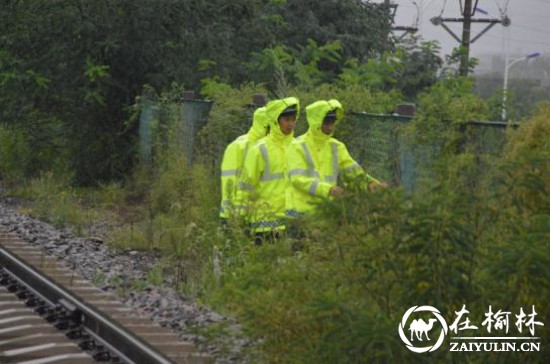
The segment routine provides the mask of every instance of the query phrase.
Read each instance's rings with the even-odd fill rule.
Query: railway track
[[[37,248],[30,245],[13,234],[0,230],[0,363],[40,364],[53,363],[77,363],[82,364],[99,362],[149,364],[190,363],[214,363],[213,358],[199,352],[192,343],[184,342],[168,329],[160,326],[148,318],[140,317],[111,294],[104,292]]]

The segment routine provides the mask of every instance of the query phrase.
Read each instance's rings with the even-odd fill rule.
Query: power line
[[[512,26],[517,27],[533,30],[538,32],[542,32],[545,33],[550,34],[550,31],[546,29],[535,28],[533,27],[517,24],[513,23]]]
[[[529,43],[546,45],[550,46],[550,43],[544,42],[540,42],[536,41],[528,40],[513,38],[507,38],[511,41],[525,43]],[[487,36],[493,38],[502,39],[505,37],[501,36],[500,36],[488,34]]]
[[[439,15],[440,17],[442,16],[444,11],[446,7],[447,0],[445,0],[443,4],[442,8]]]
[[[461,44],[462,50],[460,65],[460,75],[467,76],[469,67],[469,59],[470,45],[472,44],[496,24],[500,23],[504,26],[510,26],[510,19],[505,15],[498,19],[482,19],[472,18],[478,6],[479,0],[465,0],[464,4],[460,3],[460,10],[463,18],[443,18],[441,15],[445,9],[446,1],[445,0],[440,15],[432,18],[430,20],[435,26],[440,25],[456,40]],[[462,37],[460,38],[452,31],[450,27],[446,25],[447,22],[452,23],[462,23]],[[482,23],[486,24],[485,28],[473,38],[471,34],[471,25],[474,23]]]
[[[434,5],[435,0],[428,0],[428,4],[424,5],[425,10],[426,9],[429,8],[433,3]]]
[[[494,0],[495,3],[498,9],[500,15],[503,17],[507,15],[507,10],[509,3],[510,0],[507,0],[505,5],[503,6],[505,7],[501,7],[497,0]]]
[[[503,9],[504,13],[503,15],[504,17],[507,13],[507,11],[510,1],[511,0],[507,0],[507,1],[504,7],[504,11]]]
[[[545,25],[548,24],[548,16],[542,15],[531,15],[527,18],[529,18],[529,20],[534,19],[540,19],[545,21]],[[524,16],[520,18],[525,18],[525,16]]]

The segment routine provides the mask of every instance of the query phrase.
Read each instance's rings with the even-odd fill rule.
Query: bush
[[[30,148],[24,135],[21,131],[0,126],[0,180],[4,180],[10,182],[22,180],[27,173],[27,168],[30,161]]]

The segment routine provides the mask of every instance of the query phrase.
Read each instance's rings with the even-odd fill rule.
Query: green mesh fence
[[[414,143],[406,136],[400,135],[398,149],[399,160],[397,174],[399,175],[392,180],[392,185],[397,186],[403,186],[408,192],[414,192],[417,188],[431,184],[435,178],[435,170],[437,158],[440,153],[440,145],[435,143],[427,145]]]
[[[212,102],[208,101],[194,100],[185,100],[181,109],[180,120],[180,126],[178,134],[178,140],[185,154],[188,163],[193,162],[193,152],[196,139],[199,131],[207,122],[208,115],[212,106]]]
[[[435,172],[435,166],[442,147],[436,142],[429,144],[414,143],[411,138],[406,136],[405,127],[414,119],[410,117],[393,115],[382,115],[363,113],[349,113],[338,132],[338,138],[345,142],[351,155],[369,174],[394,186],[402,186],[410,193],[434,180]],[[496,157],[501,154],[506,138],[506,128],[509,124],[498,122],[486,122],[472,121],[460,129],[464,136],[464,142],[462,147],[467,148],[479,156],[480,170],[483,170],[483,163],[487,163],[487,159],[480,156]]]
[[[153,142],[152,133],[152,126],[157,114],[157,109],[155,103],[146,97],[142,97],[140,101],[139,134],[140,142],[139,146],[140,160],[144,165],[150,165],[152,161],[152,146]]]
[[[170,140],[177,145],[172,145],[176,150],[180,150],[185,156],[188,163],[193,162],[193,151],[198,132],[206,124],[208,115],[212,106],[212,102],[199,100],[184,100],[180,103],[164,104],[160,104],[153,101],[146,97],[142,97],[140,104],[141,111],[139,120],[140,152],[141,163],[148,165],[152,163],[154,152],[154,148],[161,147],[166,144]],[[175,131],[177,135],[171,140],[166,134],[172,123],[176,123]]]
[[[475,152],[492,155],[499,155],[503,149],[506,141],[506,129],[508,126],[517,127],[517,124],[501,122],[477,121],[472,121],[467,126],[467,130],[468,142],[474,146]]]
[[[408,192],[413,192],[418,188],[434,180],[436,162],[442,147],[435,142],[430,144],[414,143],[405,132],[405,127],[412,122],[413,117],[394,115],[385,115],[353,112],[347,114],[345,120],[337,129],[337,138],[345,142],[351,155],[369,174],[394,186],[403,186]],[[151,163],[154,145],[154,140],[160,140],[161,144],[169,139],[162,137],[163,126],[171,122],[175,113],[178,124],[175,146],[183,151],[189,163],[193,161],[193,151],[199,130],[206,124],[212,103],[198,100],[187,100],[179,104],[160,106],[144,97],[141,103],[140,126],[140,156],[143,163]],[[509,124],[498,122],[484,122],[472,121],[460,129],[464,136],[464,145],[480,156],[499,156],[506,140],[506,128]],[[483,163],[487,163],[486,159],[480,158],[480,170],[483,170]],[[222,154],[225,146],[219,150]]]
[[[369,174],[378,179],[386,181],[394,185],[399,185],[401,181],[402,171],[402,159],[400,155],[400,129],[412,120],[410,117],[361,113],[349,113],[338,131],[338,138],[345,142],[351,155]]]

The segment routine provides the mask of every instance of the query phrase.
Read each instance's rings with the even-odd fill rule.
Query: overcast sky
[[[523,56],[535,52],[541,52],[546,56],[550,56],[550,0],[478,0],[478,7],[489,14],[476,13],[474,18],[495,18],[500,19],[505,12],[511,20],[511,25],[507,28],[498,23],[472,44],[471,49],[471,55],[477,57],[488,53],[505,54],[504,40],[508,32],[511,57]],[[430,18],[440,15],[444,18],[461,18],[460,4],[466,0],[391,0],[398,5],[394,25],[407,26],[414,26],[417,18],[421,21],[418,25],[421,37],[425,40],[438,40],[442,48],[442,55],[449,54],[453,47],[458,46],[458,42],[441,26],[436,26],[431,23]],[[462,23],[446,23],[460,39],[462,31]],[[487,24],[472,24],[472,37],[478,35]],[[375,2],[385,2],[382,0],[376,0]],[[474,5],[476,0],[471,0]]]

